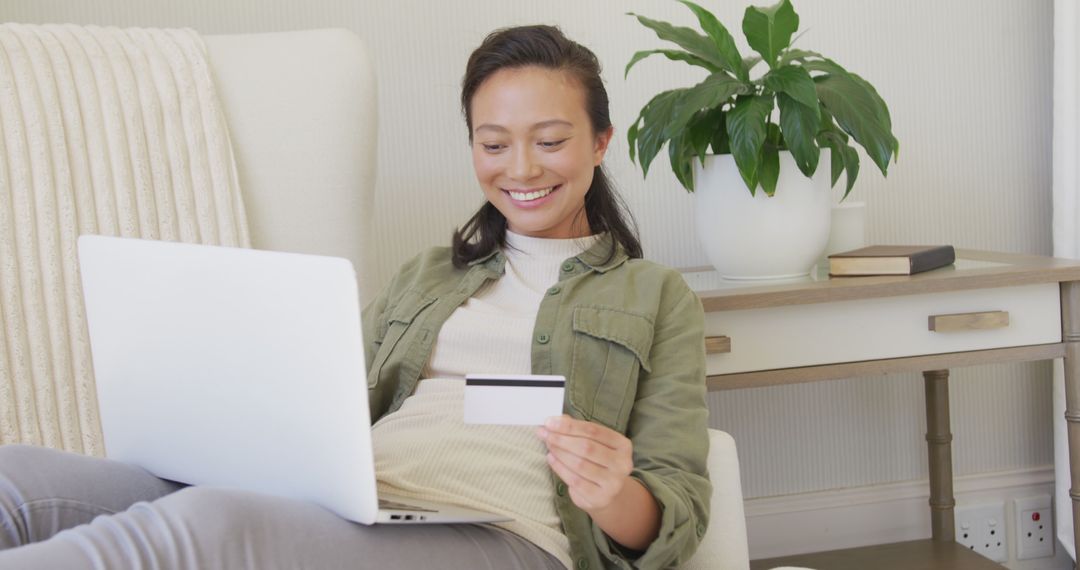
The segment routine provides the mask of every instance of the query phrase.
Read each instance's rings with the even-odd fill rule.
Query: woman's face
[[[569,238],[586,236],[591,233],[584,210],[584,199],[593,179],[594,168],[601,163],[612,135],[612,129],[594,134],[586,111],[584,90],[572,76],[564,72],[536,67],[499,70],[480,85],[471,100],[473,161],[477,178],[487,198],[507,219],[509,230],[522,235],[549,238]]]

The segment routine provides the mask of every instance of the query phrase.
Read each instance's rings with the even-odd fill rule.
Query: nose
[[[508,173],[512,179],[524,182],[535,178],[542,174],[542,168],[533,155],[530,148],[523,148],[519,146],[513,153],[511,162]]]

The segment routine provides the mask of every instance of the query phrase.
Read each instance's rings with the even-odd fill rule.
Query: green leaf
[[[671,137],[665,133],[671,121],[672,116],[676,109],[676,103],[687,89],[675,89],[660,93],[651,100],[642,110],[640,116],[642,121],[642,125],[637,132],[637,141],[638,161],[643,171],[643,175],[647,177],[649,167],[662,146]]]
[[[678,0],[692,10],[698,18],[699,24],[716,46],[718,56],[725,62],[724,68],[743,81],[749,81],[748,70],[742,65],[742,58],[730,33],[711,12],[688,0]]]
[[[641,119],[640,115],[629,128],[627,132],[627,138],[631,162],[634,163],[636,155],[636,148],[635,144],[637,139],[639,126]]]
[[[830,187],[834,187],[840,176],[844,170],[843,156],[839,145],[829,145],[830,150],[831,174],[831,180]]]
[[[891,132],[891,117],[887,105],[872,85],[857,74],[848,71],[835,62],[823,56],[819,53],[807,50],[794,50],[787,50],[781,58],[781,65],[797,61],[808,71],[825,73],[849,80],[865,90],[873,103],[875,114],[885,127]],[[892,151],[895,156],[899,150],[899,144],[895,137],[892,140]]]
[[[692,158],[691,152],[685,139],[687,132],[683,134],[670,140],[668,144],[669,159],[672,170],[680,184],[689,192],[694,192]]]
[[[832,151],[830,154],[831,170],[831,181],[830,186],[834,187],[840,176],[844,171],[843,154],[839,146],[834,146],[835,144],[846,145],[849,139],[848,135],[834,123],[833,118],[829,112],[824,107],[820,107],[821,121],[817,138],[820,147],[828,146]]]
[[[770,68],[774,68],[781,51],[789,47],[792,34],[798,29],[799,19],[792,6],[788,0],[782,0],[777,4],[767,8],[748,6],[745,12],[742,27],[750,47],[759,53]]]
[[[696,114],[687,125],[688,141],[694,156],[698,157],[703,166],[705,157],[708,153],[708,148],[717,129],[717,125],[723,125],[723,111],[719,107]]]
[[[840,149],[842,153],[843,161],[847,176],[846,188],[843,196],[841,200],[845,199],[851,191],[854,185],[856,179],[859,173],[860,163],[860,159],[858,154],[854,147],[844,144]]]
[[[858,84],[867,90],[868,93],[875,103],[875,113],[891,133],[891,116],[887,106],[874,87],[868,82],[857,74],[849,72],[850,77]],[[894,160],[899,151],[899,141],[893,137],[893,146]]]
[[[821,54],[812,51],[793,48],[784,50],[778,61],[778,66],[785,66],[790,64],[794,61],[798,61],[802,62],[812,58],[817,58],[826,59]]]
[[[716,46],[710,38],[690,28],[675,26],[669,23],[655,20],[632,13],[627,14],[636,17],[641,24],[653,30],[660,39],[675,43],[691,54],[705,60],[719,69],[723,69],[725,65],[717,51]]]
[[[779,161],[779,149],[778,144],[781,138],[780,129],[770,122],[767,126],[766,143],[762,145],[759,157],[759,166],[758,179],[761,186],[769,197],[774,195],[779,175],[780,166]]]
[[[830,131],[819,134],[817,138],[818,142],[821,147],[830,149],[831,175],[830,187],[834,187],[844,169],[843,158],[837,140],[834,133]]]
[[[876,101],[869,91],[848,76],[836,74],[831,74],[815,78],[819,98],[843,130],[848,133],[863,147],[882,173],[886,176],[889,162],[898,144],[888,125],[881,115]]]
[[[777,100],[780,111],[780,124],[784,138],[795,162],[804,175],[808,177],[812,176],[816,170],[818,165],[820,150],[814,141],[819,129],[820,118],[816,102],[814,107],[808,107],[782,92],[777,94]]]
[[[838,180],[840,171],[847,170],[847,179],[845,192],[841,200],[845,199],[851,191],[859,173],[860,161],[858,153],[852,146],[848,145],[838,132],[827,131],[819,135],[819,142],[830,148],[832,156],[832,183],[833,187]]]
[[[875,113],[887,127],[891,129],[891,119],[887,107],[874,88],[862,78],[850,72],[835,62],[815,52],[803,50],[789,50],[797,53],[794,61],[799,61],[801,67],[809,72],[815,72],[828,74],[840,79],[851,81],[867,91],[874,103]]]
[[[766,87],[778,93],[784,93],[808,108],[814,110],[818,109],[819,103],[815,84],[808,71],[798,66],[790,65],[771,70],[763,78],[763,82]]]
[[[720,119],[716,129],[713,133],[710,144],[713,154],[731,154],[726,124],[726,114],[721,114]]]
[[[833,117],[825,107],[819,103],[819,112],[821,117],[821,121],[819,127],[819,132],[827,132],[825,131],[835,132],[846,143],[849,137],[846,133],[835,124]]]
[[[740,97],[727,116],[727,132],[732,153],[741,176],[753,194],[757,187],[759,152],[766,135],[766,119],[772,110],[772,98],[766,96]]]
[[[761,62],[761,56],[753,55],[743,58],[743,66],[746,71],[747,75],[757,64]]]
[[[784,138],[779,126],[770,121],[767,121],[766,126],[766,136],[765,143],[766,145],[770,144],[778,148],[778,150],[783,150],[787,148],[784,145]]]
[[[711,75],[701,82],[685,91],[676,104],[677,110],[672,117],[665,135],[670,138],[683,129],[693,116],[701,110],[715,108],[720,106],[736,95],[750,93],[751,88],[742,82],[724,72],[718,72]]]
[[[631,68],[638,62],[643,59],[652,55],[663,55],[669,59],[675,61],[683,61],[689,64],[707,69],[711,72],[719,71],[717,67],[709,62],[699,57],[684,51],[674,50],[655,49],[651,50],[637,51],[625,68],[624,78],[627,76]]]

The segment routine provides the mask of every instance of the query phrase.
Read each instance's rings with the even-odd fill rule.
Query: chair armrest
[[[690,561],[682,566],[682,570],[749,570],[749,556],[738,458],[734,439],[728,434],[719,430],[709,429],[710,447],[708,466],[713,489],[709,527],[698,550]]]

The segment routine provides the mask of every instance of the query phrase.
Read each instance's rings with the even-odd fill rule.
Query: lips
[[[552,186],[527,189],[516,190],[503,189],[504,192],[508,194],[510,198],[516,202],[524,204],[541,200],[561,188],[561,184]]]

